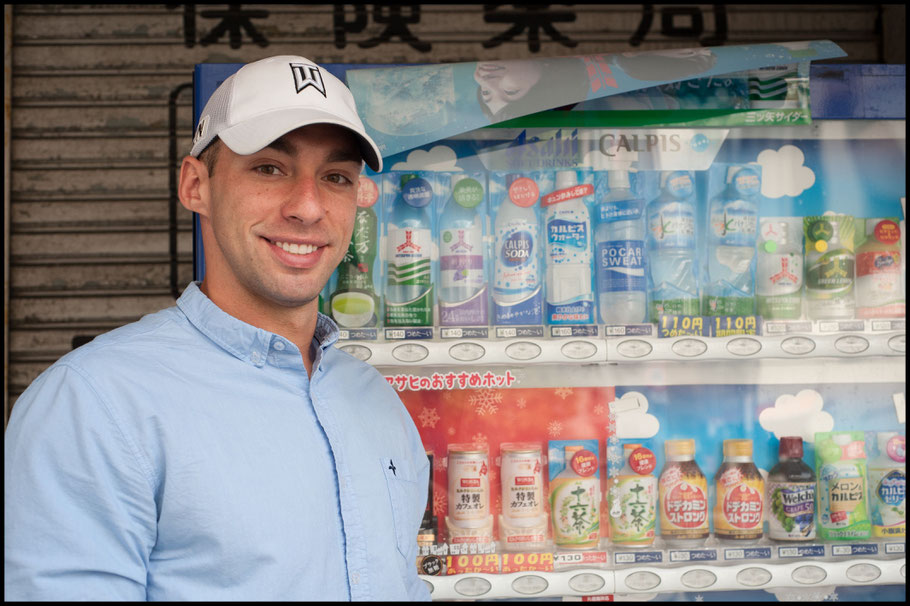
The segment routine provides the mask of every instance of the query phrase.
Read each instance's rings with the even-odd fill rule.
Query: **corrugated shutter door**
[[[545,24],[513,21],[529,12],[514,5],[428,5],[393,9],[386,5],[229,5],[124,5],[33,5],[7,6],[7,29],[12,16],[11,157],[8,180],[10,293],[7,333],[9,406],[39,373],[70,349],[96,335],[173,304],[172,281],[182,290],[192,278],[191,215],[179,205],[176,212],[176,260],[171,256],[169,127],[176,126],[178,158],[188,149],[192,115],[190,90],[175,91],[190,82],[196,62],[245,62],[276,54],[300,54],[325,63],[410,63],[512,58],[542,56],[630,50],[630,39],[645,29],[638,50],[692,46],[715,35],[722,16],[727,44],[826,38],[840,43],[855,62],[881,62],[879,5],[782,6],[742,5],[692,5],[688,15],[667,5],[549,5],[542,14]],[[169,98],[176,97],[176,125],[169,118]]]

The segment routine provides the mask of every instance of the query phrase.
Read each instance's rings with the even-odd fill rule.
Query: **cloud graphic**
[[[638,392],[632,391],[626,393],[620,398],[609,403],[610,412],[616,415],[616,437],[620,439],[643,439],[650,438],[657,434],[660,426],[657,417],[647,414],[648,406],[648,400],[644,395]]]
[[[442,145],[436,145],[428,151],[420,150],[415,150],[408,154],[407,160],[403,162],[399,162],[392,166],[391,170],[425,170],[448,171],[463,171],[460,167],[456,166],[457,157],[454,151],[450,147]]]
[[[777,398],[775,405],[762,411],[759,416],[760,425],[766,430],[772,432],[779,439],[784,436],[799,436],[808,443],[814,443],[815,432],[822,432],[831,431],[834,427],[833,417],[828,413],[823,411],[823,398],[817,391],[807,389],[801,391],[795,395],[785,394]]]
[[[796,197],[815,183],[815,173],[809,168],[804,165],[805,157],[803,153],[798,147],[791,145],[785,145],[776,150],[766,149],[759,153],[756,161],[762,168],[762,194],[769,198],[779,198],[783,196]]]

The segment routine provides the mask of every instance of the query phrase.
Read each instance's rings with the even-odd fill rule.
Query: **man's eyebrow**
[[[327,158],[326,161],[330,163],[341,162],[348,162],[359,163],[363,162],[362,154],[358,148],[345,147],[345,148],[332,151]],[[265,147],[268,149],[272,149],[280,153],[291,156],[295,155],[297,148],[282,137],[272,142]]]

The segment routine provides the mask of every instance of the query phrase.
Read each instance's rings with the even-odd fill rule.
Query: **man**
[[[416,536],[427,498],[428,462],[416,428],[394,391],[374,369],[335,348],[338,327],[317,311],[318,295],[347,249],[353,228],[358,180],[363,161],[381,171],[381,155],[357,116],[353,96],[339,80],[301,56],[277,56],[246,65],[218,88],[202,113],[190,155],[182,161],[179,193],[182,204],[200,216],[206,266],[203,282],[189,285],[175,306],[101,336],[62,358],[38,378],[16,402],[7,431],[5,449],[5,598],[13,600],[382,600],[429,599],[429,593],[416,573]]]

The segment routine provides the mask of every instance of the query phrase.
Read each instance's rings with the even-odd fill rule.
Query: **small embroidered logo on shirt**
[[[393,461],[390,458],[390,466],[387,468],[389,469],[394,473],[392,474],[397,476],[396,468],[397,469],[394,465]]]

